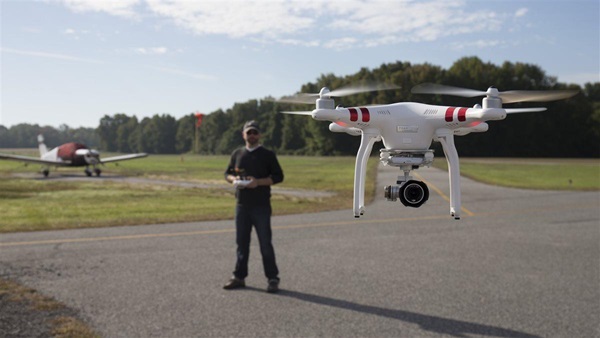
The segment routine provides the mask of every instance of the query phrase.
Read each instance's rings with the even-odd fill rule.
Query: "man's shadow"
[[[419,325],[423,330],[460,337],[467,337],[468,334],[475,335],[501,337],[530,338],[539,338],[540,336],[503,328],[457,320],[422,314],[402,310],[388,309],[380,307],[361,304],[343,300],[289,290],[282,289],[276,295],[292,298],[307,302],[339,308],[398,320]],[[247,286],[247,290],[264,292],[264,290]]]

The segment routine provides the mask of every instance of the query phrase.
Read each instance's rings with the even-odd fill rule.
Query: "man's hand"
[[[250,180],[250,184],[249,182],[245,187],[245,188],[249,188],[251,189],[256,188],[259,184],[258,185],[258,180],[256,179],[252,176],[248,176],[247,175],[246,180]]]
[[[241,178],[238,176],[229,175],[227,180],[232,182],[236,188],[241,189],[246,188],[253,189],[259,186],[269,186],[273,184],[273,182],[271,178],[270,177],[258,179],[252,176],[248,176],[244,177],[243,181],[249,181],[249,183],[241,185],[237,184]]]
[[[261,178],[256,178],[251,176],[247,176],[246,179],[251,181],[250,182],[246,187],[247,188],[255,188],[259,186],[269,186],[273,184],[271,177]]]

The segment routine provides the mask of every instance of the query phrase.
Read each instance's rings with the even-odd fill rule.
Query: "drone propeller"
[[[538,91],[518,90],[499,92],[496,88],[491,87],[486,91],[481,91],[431,83],[423,83],[412,88],[411,92],[417,94],[436,94],[466,97],[487,96],[493,98],[500,98],[503,103],[530,102],[542,102],[558,100],[570,98],[579,92],[576,90],[560,90]]]
[[[521,113],[538,112],[545,111],[548,109],[544,107],[539,107],[541,108],[507,108],[503,109],[505,110],[507,114],[517,113]]]
[[[360,93],[384,90],[398,89],[398,86],[374,83],[360,86],[349,86],[330,91],[326,86],[318,93],[300,93],[290,96],[285,96],[276,101],[278,102],[308,104],[313,104],[317,98],[327,98],[348,96]]]
[[[312,113],[312,111],[282,111],[280,112],[286,114],[299,115],[311,115]]]

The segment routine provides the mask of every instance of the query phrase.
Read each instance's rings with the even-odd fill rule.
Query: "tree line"
[[[376,82],[393,84],[400,87],[394,90],[364,93],[337,99],[335,103],[348,107],[408,101],[442,105],[469,107],[481,102],[481,98],[464,98],[447,96],[411,94],[410,90],[416,84],[430,82],[481,90],[493,85],[501,91],[517,89],[527,90],[577,89],[580,93],[568,100],[543,103],[511,104],[510,107],[545,106],[548,111],[537,113],[511,114],[505,121],[489,121],[489,132],[455,138],[459,154],[464,156],[521,157],[600,157],[600,82],[586,84],[583,88],[558,82],[556,78],[549,76],[538,66],[532,64],[505,62],[500,66],[484,62],[476,57],[465,57],[457,61],[448,69],[426,63],[413,65],[407,62],[388,63],[372,70],[363,68],[354,74],[340,77],[333,74],[323,74],[313,83],[307,83],[300,88],[300,92],[318,92],[324,86],[334,89],[346,86]],[[168,114],[157,115],[141,119],[121,113],[103,116],[97,128],[71,129],[64,125],[57,129],[24,124],[8,128],[0,126],[0,147],[36,147],[35,135],[43,132],[49,144],[76,141],[99,147],[102,151],[123,152],[143,152],[159,154],[187,153],[212,154],[228,154],[243,143],[241,128],[247,120],[257,120],[261,124],[263,144],[281,154],[312,155],[354,155],[361,139],[342,133],[331,133],[328,129],[329,123],[316,121],[308,117],[278,113],[289,110],[313,110],[315,105],[294,105],[276,102],[270,97],[234,104],[232,108],[212,112],[203,117],[201,125],[197,128],[194,113],[176,119]],[[432,146],[439,157],[443,154],[440,145],[434,142]],[[382,147],[375,144],[374,153]]]

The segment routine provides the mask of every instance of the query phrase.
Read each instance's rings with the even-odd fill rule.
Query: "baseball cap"
[[[247,122],[246,122],[243,129],[243,132],[245,132],[251,129],[254,129],[260,133],[260,129],[258,124],[256,121],[252,120]]]

